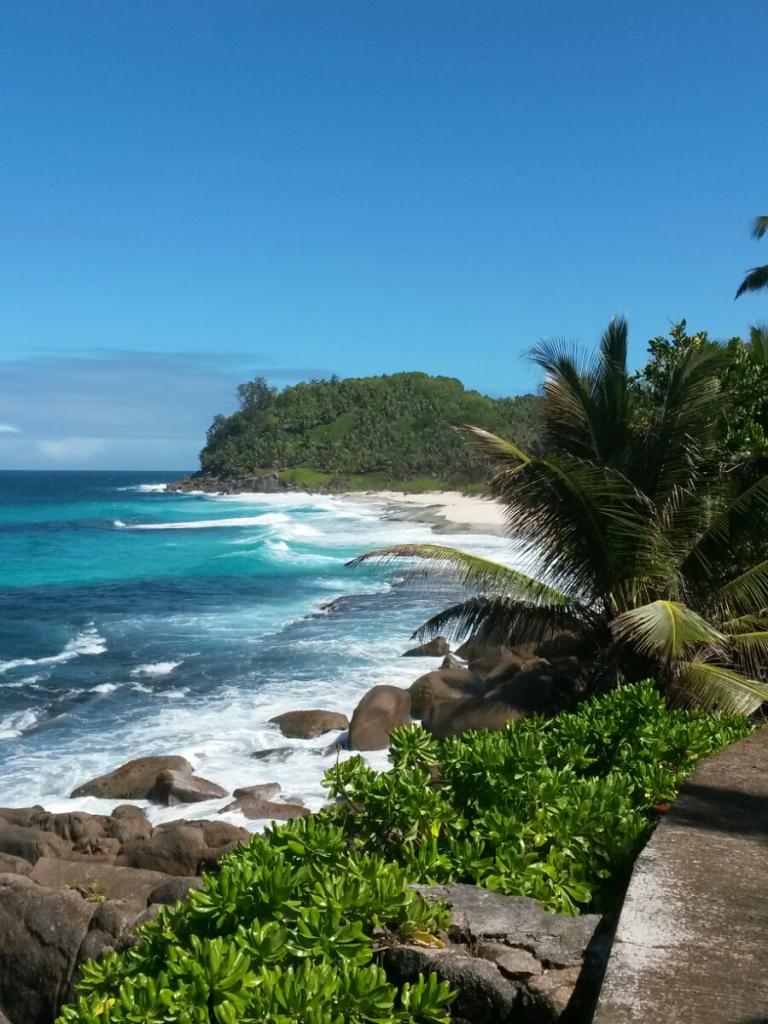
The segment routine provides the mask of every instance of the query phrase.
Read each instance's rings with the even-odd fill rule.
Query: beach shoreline
[[[435,533],[471,533],[505,537],[507,529],[503,505],[494,499],[481,496],[467,495],[457,491],[445,491],[414,493],[391,491],[372,491],[368,492],[344,492],[340,497],[381,507],[382,518],[391,521],[414,522],[431,525]]]

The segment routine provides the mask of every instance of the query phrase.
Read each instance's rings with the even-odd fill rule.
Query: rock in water
[[[160,772],[166,770],[180,771],[193,775],[192,765],[184,758],[179,756],[155,756],[139,758],[129,761],[113,771],[89,781],[76,788],[71,794],[72,798],[91,796],[102,798],[124,800],[147,799]]]
[[[349,728],[349,750],[375,750],[384,749],[388,746],[391,733],[396,727],[410,723],[411,699],[408,691],[392,685],[377,685],[365,694],[355,709]]]
[[[180,804],[203,801],[220,798],[228,795],[227,791],[218,785],[200,777],[186,772],[167,769],[158,774],[153,787],[148,794],[148,799],[166,806],[174,806]]]
[[[431,640],[406,651],[403,655],[405,657],[441,657],[450,654],[450,646],[447,640],[443,636],[438,636]]]
[[[283,735],[289,738],[297,738],[306,739],[315,738],[330,731],[347,729],[349,723],[347,717],[341,713],[318,709],[300,710],[287,712],[270,719],[270,723],[277,725]]]

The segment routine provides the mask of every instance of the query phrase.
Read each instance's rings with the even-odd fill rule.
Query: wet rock
[[[409,688],[411,699],[411,713],[414,718],[423,718],[431,709],[436,702],[443,700],[458,700],[471,696],[481,695],[486,689],[484,682],[467,668],[455,668],[429,672],[417,679]]]
[[[373,750],[384,749],[388,746],[390,733],[397,727],[410,722],[411,699],[408,691],[395,686],[377,685],[366,693],[355,709],[349,728],[349,750]]]
[[[220,798],[228,795],[228,791],[210,781],[185,771],[167,769],[158,773],[154,784],[147,796],[148,800],[168,806],[197,802]]]
[[[178,756],[156,756],[133,759],[113,771],[88,781],[75,789],[70,796],[74,798],[93,796],[101,798],[123,800],[146,799],[153,788],[159,773],[166,770],[171,770],[193,774],[192,766],[185,758]]]
[[[447,640],[443,636],[438,636],[429,641],[408,650],[402,655],[405,657],[441,657],[450,654],[450,646]]]
[[[277,725],[283,735],[289,738],[311,739],[335,730],[345,730],[349,724],[347,717],[341,713],[318,709],[300,710],[287,712],[270,719],[270,723]]]
[[[238,788],[234,790],[232,795],[236,798],[258,798],[266,800],[270,800],[279,795],[281,791],[281,785],[276,783],[268,783]]]
[[[284,747],[268,748],[253,752],[249,755],[254,759],[277,763],[286,761],[298,747]]]
[[[459,669],[465,667],[462,661],[457,658],[453,654],[449,653],[444,658],[439,669],[444,670]]]
[[[249,796],[245,795],[238,798],[223,808],[220,813],[238,811],[249,819],[288,820],[311,815],[309,809],[302,804],[276,802],[257,796]]]

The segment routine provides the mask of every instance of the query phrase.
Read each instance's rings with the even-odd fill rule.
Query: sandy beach
[[[460,531],[499,535],[505,534],[506,528],[503,506],[494,499],[478,496],[465,495],[457,491],[430,492],[415,494],[392,491],[381,491],[349,494],[357,500],[363,497],[370,502],[385,506],[384,517],[395,520],[431,523],[435,532],[455,532]]]

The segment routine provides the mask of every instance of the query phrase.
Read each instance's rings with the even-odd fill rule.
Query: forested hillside
[[[538,398],[530,395],[495,400],[464,388],[458,379],[413,372],[348,380],[336,378],[297,384],[280,391],[269,387],[261,377],[238,387],[240,408],[230,416],[217,415],[209,430],[201,458],[202,471],[215,477],[236,477],[278,469],[283,479],[298,485],[379,486],[409,481],[426,487],[446,484],[461,486],[485,480],[488,474],[480,458],[469,450],[453,427],[464,422],[479,425],[530,447],[536,443]]]

